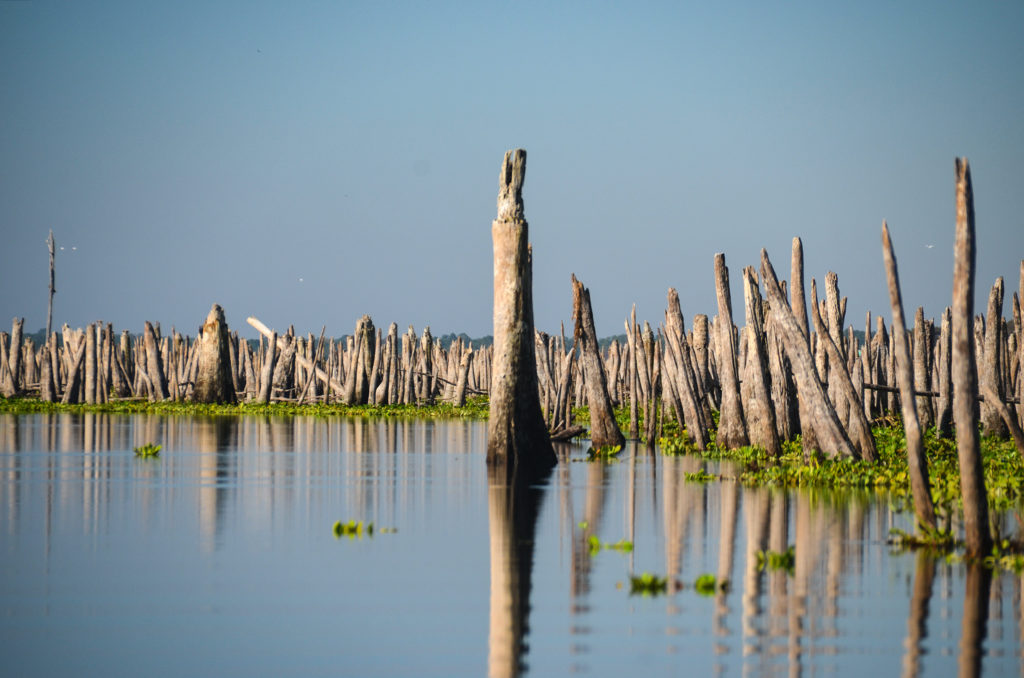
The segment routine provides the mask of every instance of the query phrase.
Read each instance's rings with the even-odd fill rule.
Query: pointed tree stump
[[[974,347],[974,297],[976,250],[972,184],[967,160],[958,158],[955,163],[956,175],[956,234],[954,250],[954,266],[952,322],[952,354],[953,408],[961,482],[966,548],[968,555],[978,557],[988,555],[992,545],[978,425],[978,378]]]
[[[552,466],[557,462],[544,421],[539,400],[534,342],[534,327],[532,303],[532,263],[528,240],[528,224],[524,216],[522,194],[527,152],[517,149],[506,152],[500,175],[496,218],[492,224],[494,288],[493,350],[488,429],[488,463],[516,462],[508,465],[540,468]]]
[[[750,444],[740,396],[737,357],[737,348],[734,336],[728,269],[725,264],[725,254],[717,253],[714,259],[716,290],[718,306],[716,353],[722,390],[722,397],[716,443],[724,449],[736,449]]]
[[[199,367],[192,397],[193,401],[201,403],[225,403],[232,404],[236,402],[236,396],[232,374],[229,341],[229,333],[223,309],[214,303],[198,336]]]
[[[621,446],[625,444],[625,438],[617,425],[607,387],[607,381],[599,351],[590,298],[589,290],[573,274],[571,280],[573,291],[573,306],[574,340],[580,347],[581,358],[587,378],[587,387],[591,429],[591,442],[594,447]]]

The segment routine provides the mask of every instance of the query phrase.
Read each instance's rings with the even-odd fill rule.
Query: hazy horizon
[[[842,8],[813,4],[708,6],[653,2],[627,7],[609,3],[311,3],[300,8],[268,2],[148,5],[125,2],[0,2],[0,221],[5,241],[0,259],[0,330],[17,315],[31,332],[46,325],[48,230],[58,242],[54,327],[104,320],[136,334],[146,319],[194,336],[213,302],[223,305],[231,328],[255,337],[244,319],[252,314],[273,328],[341,336],[366,312],[377,325],[480,336],[491,334],[492,256],[490,232],[503,153],[520,146],[529,152],[523,200],[534,254],[534,310],[537,329],[553,333],[570,320],[572,272],[591,290],[598,336],[619,335],[634,302],[639,321],[662,322],[668,286],[677,287],[688,327],[696,313],[715,314],[713,253],[724,252],[731,272],[734,320],[744,324],[741,272],[766,247],[780,277],[788,278],[791,239],[804,239],[807,286],[834,270],[849,301],[846,323],[862,330],[866,310],[891,321],[880,244],[880,224],[887,219],[898,258],[907,316],[920,305],[935,319],[951,301],[955,156],[969,158],[974,182],[978,249],[975,312],[984,313],[988,291],[998,275],[1006,279],[1006,318],[1024,255],[1024,130],[1023,5],[868,2]]]

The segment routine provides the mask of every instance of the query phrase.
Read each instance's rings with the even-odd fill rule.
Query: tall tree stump
[[[722,397],[716,443],[724,449],[736,449],[750,444],[740,395],[737,359],[737,347],[734,336],[728,269],[725,264],[725,254],[717,253],[714,259],[716,289],[718,308],[716,354],[722,388]]]
[[[494,295],[493,320],[493,350],[488,432],[488,463],[516,462],[508,465],[540,468],[553,466],[557,462],[544,421],[539,400],[534,342],[534,325],[532,303],[532,264],[528,238],[528,224],[524,216],[522,193],[526,162],[526,151],[518,149],[506,152],[500,173],[497,217],[492,224]]]
[[[192,397],[195,402],[204,403],[236,403],[236,396],[232,375],[229,342],[229,333],[223,309],[214,303],[198,336],[199,366],[195,386]]]

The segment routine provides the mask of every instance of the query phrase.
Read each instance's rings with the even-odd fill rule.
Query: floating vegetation
[[[668,583],[667,579],[651,573],[645,572],[638,576],[630,576],[630,595],[655,596],[667,593]]]
[[[72,404],[50,403],[34,398],[0,398],[0,412],[17,414],[47,412],[134,414],[138,413],[176,415],[254,415],[293,416],[297,415],[316,416],[352,416],[374,418],[455,419],[486,420],[488,415],[488,400],[486,396],[476,396],[468,399],[462,408],[449,403],[421,404],[364,405],[325,404],[321,403],[300,404],[281,402],[263,404],[252,402],[232,405],[166,401],[151,402],[137,399],[115,401],[99,404]]]
[[[726,592],[729,588],[728,580],[723,580],[719,583],[715,575],[706,573],[699,576],[695,581],[694,588],[699,595],[706,596],[712,596],[718,591]]]
[[[135,456],[139,458],[158,458],[162,445],[155,445],[151,443],[147,443],[134,449]]]
[[[786,551],[780,552],[769,550],[760,550],[756,552],[758,570],[762,571],[766,569],[773,571],[783,570],[792,576],[795,569],[795,545],[790,545]]]
[[[622,450],[622,445],[605,445],[607,446],[591,447],[588,451],[588,460],[610,460],[615,458]]]
[[[602,543],[600,539],[595,535],[590,535],[588,542],[589,552],[592,557],[602,550],[612,550],[622,552],[631,552],[634,546],[632,542],[625,539],[621,539],[617,542],[613,543]]]
[[[684,478],[688,482],[706,483],[717,479],[717,476],[710,474],[703,470],[700,470],[695,472],[686,472]]]
[[[918,525],[918,534],[910,534],[898,528],[891,528],[889,532],[890,536],[889,543],[898,547],[909,549],[926,548],[944,550],[953,549],[956,545],[956,540],[951,531],[942,528],[932,529],[924,525]]]
[[[333,526],[333,533],[336,539],[345,536],[352,538],[362,538],[364,535],[372,537],[374,533],[374,524],[370,522],[364,525],[363,521],[357,521],[351,520],[345,523],[339,520]]]

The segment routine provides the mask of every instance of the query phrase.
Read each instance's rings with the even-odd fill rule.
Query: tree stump
[[[199,365],[192,398],[197,403],[225,403],[232,404],[236,402],[230,346],[229,332],[223,309],[214,303],[198,336]]]
[[[522,193],[526,162],[526,151],[518,149],[506,152],[500,175],[496,218],[492,223],[494,290],[494,336],[488,431],[488,464],[512,463],[507,467],[551,467],[557,462],[540,409],[534,343],[534,327],[532,303],[532,263],[528,240],[528,224],[524,216]]]
[[[590,435],[593,447],[620,446],[625,444],[625,439],[616,422],[607,386],[607,381],[598,347],[589,290],[572,274],[571,279],[573,294],[574,343],[580,346],[580,356],[586,375],[591,428]]]
[[[716,344],[722,395],[716,444],[725,449],[736,449],[750,444],[740,396],[736,345],[734,338],[731,298],[728,270],[725,264],[725,254],[717,253],[714,259],[715,276],[718,312]]]

